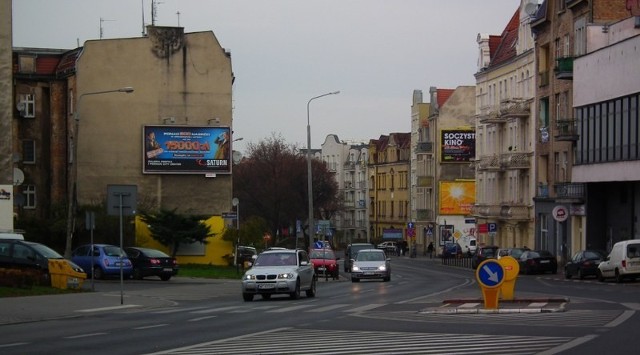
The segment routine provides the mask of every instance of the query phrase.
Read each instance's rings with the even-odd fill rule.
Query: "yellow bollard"
[[[514,300],[514,294],[515,282],[519,273],[519,265],[516,259],[511,256],[503,256],[498,261],[503,267],[505,271],[504,281],[500,288],[501,298],[504,300]]]

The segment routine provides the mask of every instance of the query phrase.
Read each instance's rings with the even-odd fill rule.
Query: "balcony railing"
[[[577,132],[577,121],[572,118],[570,119],[558,119],[556,125],[556,132],[555,136],[556,140],[561,141],[576,141],[580,138]]]
[[[499,156],[497,155],[492,155],[490,156],[481,156],[479,160],[478,158],[475,162],[475,164],[479,170],[499,170],[501,169]]]
[[[496,111],[492,111],[487,114],[480,117],[479,119],[480,123],[485,124],[497,123],[499,124],[506,123],[507,121],[507,117],[503,117],[500,113]]]
[[[578,183],[564,182],[562,183],[558,183],[554,184],[554,188],[555,192],[557,198],[562,199],[568,199],[573,200],[580,201],[584,200],[585,196],[585,185],[582,183]]]
[[[530,107],[530,103],[528,100],[513,98],[512,99],[502,100],[500,104],[500,116],[505,119],[515,117],[527,117],[531,115]]]
[[[567,56],[569,57],[562,57],[556,59],[556,66],[554,69],[556,78],[559,79],[569,79],[569,80],[573,79],[573,65],[574,57]]]
[[[416,146],[416,153],[433,153],[433,142],[418,142]]]
[[[500,154],[500,166],[505,169],[526,169],[530,168],[530,154],[521,152],[519,153],[515,153],[510,153]]]

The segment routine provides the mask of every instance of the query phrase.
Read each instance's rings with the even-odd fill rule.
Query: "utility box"
[[[80,289],[86,277],[86,273],[81,273],[74,270],[66,259],[49,259],[48,265],[49,267],[49,272],[51,276],[51,286],[55,288],[64,289]]]

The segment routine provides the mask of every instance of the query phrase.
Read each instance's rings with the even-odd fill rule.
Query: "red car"
[[[330,276],[336,281],[339,277],[339,267],[338,262],[339,258],[335,256],[335,252],[331,249],[326,248],[324,249],[315,249],[311,250],[310,255],[310,259],[314,267],[315,272],[318,277],[326,276]]]

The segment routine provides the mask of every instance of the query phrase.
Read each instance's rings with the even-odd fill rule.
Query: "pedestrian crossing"
[[[564,337],[506,335],[429,333],[381,331],[355,331],[343,330],[331,333],[331,340],[327,342],[327,330],[322,330],[285,327],[266,331],[157,352],[149,355],[169,354],[173,355],[188,354],[342,354],[436,354],[444,353],[469,354],[489,353],[494,354],[517,354],[558,353],[570,347],[571,342],[579,342],[580,338]],[[282,339],[285,341],[274,341],[274,339]]]

